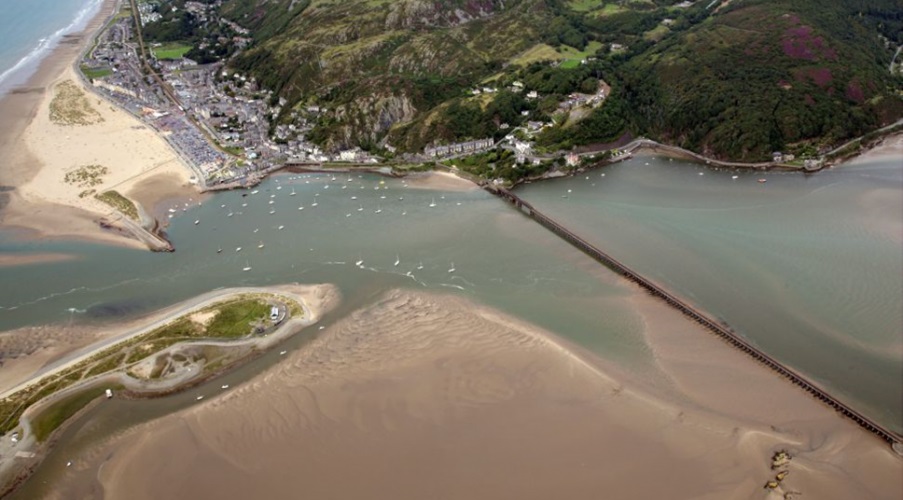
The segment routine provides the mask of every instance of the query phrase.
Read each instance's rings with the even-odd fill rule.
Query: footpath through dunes
[[[598,360],[573,351],[547,332],[459,297],[392,291],[336,323],[311,343],[247,383],[189,409],[131,429],[73,457],[73,467],[61,470],[50,497],[78,497],[101,492],[107,498],[292,497],[374,498],[597,498],[604,490],[605,496],[635,498],[762,498],[762,485],[774,475],[769,458],[775,450],[793,445],[806,451],[821,450],[819,460],[802,461],[793,475],[807,489],[813,477],[848,498],[895,498],[900,469],[887,450],[872,447],[857,455],[872,478],[853,477],[846,468],[847,443],[821,434],[814,439],[784,436],[766,426],[725,419],[656,399]],[[787,386],[760,368],[757,375],[778,384],[778,391]],[[835,422],[859,432],[847,422],[835,417]]]

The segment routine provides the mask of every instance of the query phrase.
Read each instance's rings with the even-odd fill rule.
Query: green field
[[[579,12],[586,12],[594,10],[598,8],[603,4],[605,0],[570,0],[568,3],[568,7],[573,10]]]
[[[592,55],[603,46],[599,41],[592,41],[587,44],[586,48],[582,51],[572,47],[566,46],[562,46],[556,49],[546,44],[538,44],[523,53],[512,61],[512,64],[525,66],[531,63],[541,61],[562,61],[561,68],[573,68],[579,66],[580,62],[587,57]]]
[[[602,47],[601,43],[597,41],[592,41],[587,44],[586,48],[582,51],[566,46],[560,48],[559,50],[564,60],[561,64],[561,68],[574,68],[580,65],[581,61],[586,58],[594,55],[596,51]]]
[[[192,47],[191,46],[177,43],[167,43],[169,44],[164,44],[158,47],[152,47],[151,50],[155,57],[159,60],[174,60],[182,58]]]
[[[219,308],[219,312],[207,327],[206,336],[221,338],[235,338],[247,336],[251,331],[251,324],[267,317],[270,309],[269,305],[256,299],[248,299],[234,302]]]
[[[97,79],[102,78],[108,76],[112,73],[112,69],[108,68],[92,68],[82,65],[80,68],[85,77],[89,79]]]
[[[96,398],[102,395],[106,388],[104,387],[95,387],[80,392],[63,399],[53,404],[42,412],[31,421],[33,434],[39,442],[43,442],[55,430],[64,422]]]

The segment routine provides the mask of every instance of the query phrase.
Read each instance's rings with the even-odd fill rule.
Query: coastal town
[[[572,153],[536,154],[533,138],[551,123],[529,119],[529,111],[523,111],[524,125],[514,127],[501,123],[498,129],[507,132],[501,140],[487,137],[460,142],[428,145],[419,153],[406,153],[391,161],[356,147],[337,151],[326,151],[306,138],[317,119],[328,111],[320,106],[310,105],[291,110],[289,123],[276,122],[288,102],[260,84],[254,77],[229,70],[224,59],[202,64],[186,56],[184,50],[173,53],[157,44],[143,42],[139,26],[160,21],[161,3],[141,0],[135,3],[137,14],[131,14],[129,3],[112,20],[83,58],[79,67],[89,88],[138,118],[165,138],[191,171],[191,178],[202,190],[230,188],[256,184],[266,175],[287,165],[320,165],[327,163],[370,165],[448,161],[497,149],[513,151],[518,165],[559,161],[562,166],[576,166],[580,159]],[[248,30],[218,14],[221,3],[185,2],[185,8],[200,22],[218,24],[220,30],[231,36],[219,38],[217,43],[231,44],[239,50],[252,42]],[[611,88],[601,81],[596,94],[573,93],[557,106],[566,117],[601,105]],[[515,81],[506,90],[523,94],[529,102],[542,97],[535,90],[525,91],[523,82]],[[495,87],[483,86],[472,89],[472,96],[499,92]],[[389,154],[396,151],[390,145],[385,145]]]
[[[297,105],[287,111],[288,101],[263,86],[254,77],[229,69],[227,56],[212,55],[204,62],[190,59],[188,47],[173,48],[143,40],[142,26],[160,21],[162,4],[154,0],[134,0],[123,7],[87,50],[80,64],[81,73],[90,89],[132,114],[163,136],[191,172],[191,180],[202,190],[228,189],[254,185],[267,175],[288,165],[321,167],[325,164],[392,166],[400,164],[436,163],[457,171],[457,160],[496,151],[505,161],[467,171],[498,184],[540,173],[553,176],[605,159],[625,160],[636,146],[656,146],[650,140],[620,141],[574,151],[548,151],[537,147],[536,138],[554,123],[534,118],[532,111],[522,110],[517,124],[499,123],[496,137],[479,137],[459,142],[431,142],[419,152],[399,152],[387,142],[380,150],[389,156],[355,147],[328,151],[309,139],[309,133],[330,110],[317,104]],[[254,43],[249,30],[220,15],[221,1],[209,3],[184,2],[184,9],[200,24],[216,27],[217,37],[198,45],[214,54],[214,46],[233,54]],[[572,92],[557,104],[553,121],[577,122],[594,109],[603,105],[612,88],[600,79],[592,93]],[[526,102],[536,102],[545,96],[514,79],[501,90],[522,96]],[[792,165],[794,155],[775,152],[771,161],[748,165],[755,168]],[[482,85],[470,89],[471,98],[478,99],[501,92],[498,86]],[[825,160],[808,158],[793,165],[810,171],[822,168]],[[718,161],[681,150],[710,164],[719,165]],[[595,62],[594,56],[577,61],[583,65]]]
[[[79,0],[90,7],[55,4],[53,15],[77,20],[57,33],[36,2],[12,8],[7,27],[34,23],[36,73],[0,92],[0,141],[8,159],[0,170],[0,303],[0,497],[154,498],[330,495],[360,499],[385,490],[397,498],[540,496],[592,497],[598,493],[641,498],[898,498],[903,496],[903,445],[900,344],[903,111],[898,66],[903,29],[892,0],[870,0],[893,14],[802,0],[739,2],[572,0],[459,1],[381,0]]]

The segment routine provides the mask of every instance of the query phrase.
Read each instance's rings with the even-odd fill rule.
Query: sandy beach
[[[901,166],[903,163],[903,133],[896,133],[898,134],[888,136],[881,140],[879,144],[859,155],[848,160],[845,164],[854,164],[878,159],[891,158],[897,158]]]
[[[112,498],[287,497],[302,491],[312,497],[371,498],[375,495],[396,498],[599,498],[600,490],[615,498],[784,498],[783,493],[802,493],[801,498],[898,498],[903,489],[903,463],[888,447],[751,360],[695,330],[695,326],[642,293],[633,298],[637,311],[652,333],[648,338],[666,382],[634,378],[526,323],[456,297],[395,290],[335,324],[312,343],[243,385],[198,405],[129,430],[85,451],[60,477],[49,497],[92,496]],[[774,475],[770,457],[781,448],[792,452],[789,475],[780,488],[769,493],[762,488]],[[721,381],[726,377],[742,380],[743,394],[732,394]]]
[[[433,171],[422,174],[415,174],[407,177],[407,183],[411,188],[454,191],[465,191],[479,188],[474,183],[448,172],[437,171]]]
[[[141,247],[140,243],[104,230],[97,223],[98,219],[113,212],[111,207],[94,198],[94,194],[114,190],[139,203],[151,213],[160,199],[183,196],[194,191],[188,184],[188,169],[164,140],[133,116],[98,96],[85,87],[74,68],[82,51],[118,4],[116,0],[109,0],[82,33],[67,36],[60,45],[41,65],[25,86],[15,89],[0,101],[0,143],[10,159],[0,171],[0,185],[15,188],[4,195],[9,198],[0,214],[2,225],[29,229],[42,237],[84,238]],[[69,124],[50,118],[54,98],[67,88],[83,94],[87,119],[80,123]],[[100,174],[79,182],[77,173],[87,167],[97,167]]]

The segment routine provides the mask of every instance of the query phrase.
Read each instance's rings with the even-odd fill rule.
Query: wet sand
[[[408,185],[412,188],[451,191],[467,191],[479,188],[474,183],[451,173],[439,171],[433,171],[422,174],[413,174],[406,179]]]
[[[45,263],[60,262],[74,259],[75,256],[63,253],[44,252],[40,253],[16,254],[0,254],[0,267],[36,264]]]
[[[286,497],[299,496],[342,498],[601,498],[769,498],[761,487],[774,475],[769,462],[774,450],[788,448],[795,454],[783,491],[801,491],[805,498],[900,498],[903,463],[881,442],[819,404],[765,368],[706,336],[666,307],[639,293],[632,300],[648,331],[658,367],[671,378],[663,383],[628,375],[530,325],[457,297],[394,291],[335,324],[311,344],[238,388],[188,409],[132,429],[88,450],[61,474],[51,497],[100,496],[109,498]]]
[[[897,159],[900,165],[903,166],[903,133],[897,133],[881,140],[879,144],[863,153],[844,162],[845,165],[855,164],[875,160],[879,160],[887,158]]]

